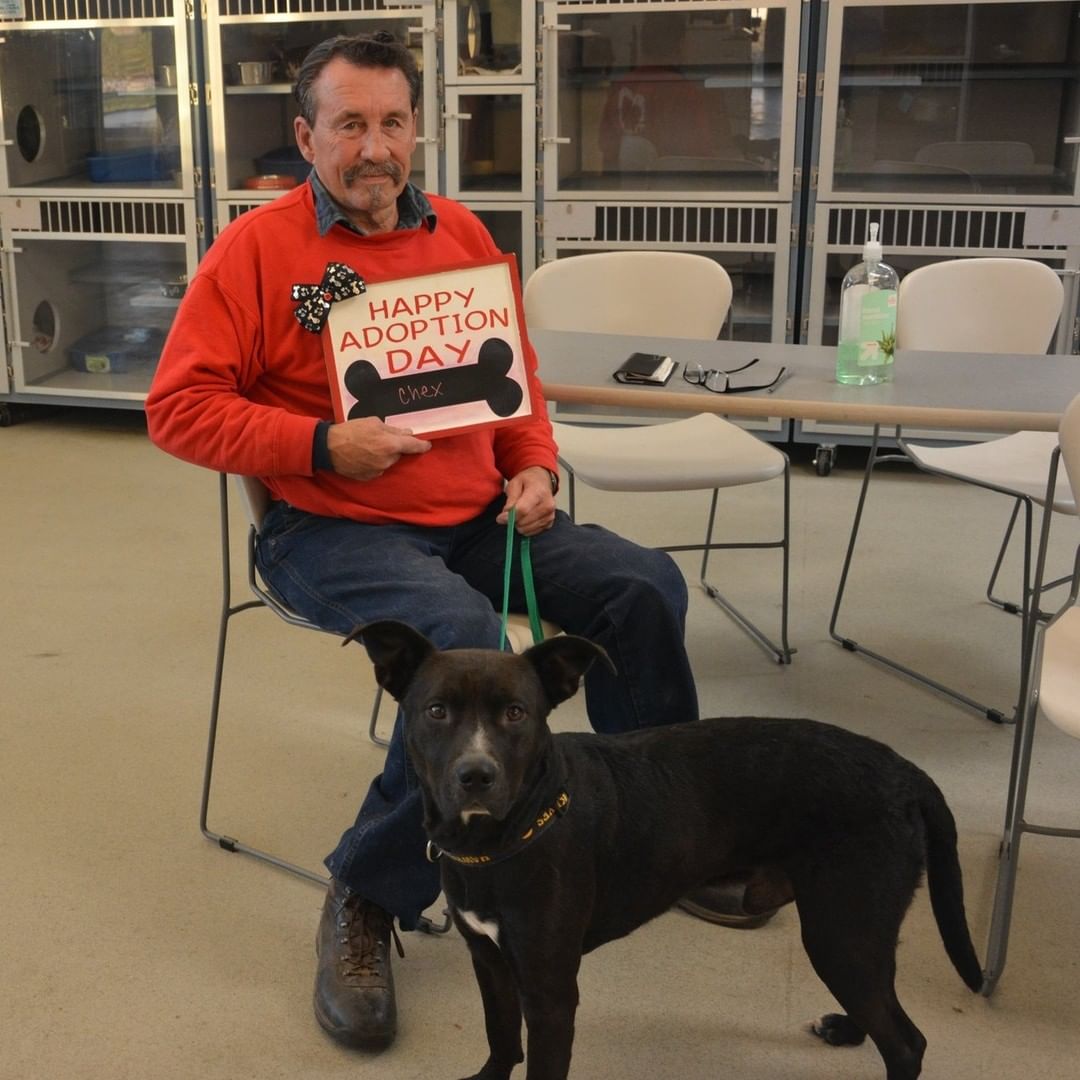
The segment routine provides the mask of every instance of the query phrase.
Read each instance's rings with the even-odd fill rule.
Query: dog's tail
[[[926,828],[927,844],[927,876],[932,909],[948,956],[966,985],[973,991],[979,991],[983,981],[982,969],[973,945],[965,913],[962,878],[957,849],[957,832],[954,818],[941,792],[931,779],[927,777],[920,803],[920,807]]]

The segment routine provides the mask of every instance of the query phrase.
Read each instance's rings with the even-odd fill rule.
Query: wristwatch
[[[552,495],[557,495],[560,482],[558,473],[555,472],[545,467],[545,470],[548,474],[550,479]]]

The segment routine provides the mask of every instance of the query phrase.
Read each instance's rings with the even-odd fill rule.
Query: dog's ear
[[[580,679],[596,660],[600,660],[614,673],[615,667],[604,649],[585,638],[569,635],[560,635],[548,639],[528,649],[523,655],[535,668],[550,702],[554,706],[573,696],[579,687]]]
[[[391,620],[381,620],[356,627],[345,639],[343,645],[360,639],[374,665],[377,683],[397,701],[401,700],[421,663],[435,651],[435,647],[427,638],[411,627],[403,623]]]

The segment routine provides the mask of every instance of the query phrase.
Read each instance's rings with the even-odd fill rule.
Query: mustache
[[[389,161],[383,163],[363,163],[349,167],[342,173],[342,179],[346,185],[350,185],[358,179],[369,177],[386,176],[392,179],[395,183],[400,182],[403,172],[402,168],[395,162]]]

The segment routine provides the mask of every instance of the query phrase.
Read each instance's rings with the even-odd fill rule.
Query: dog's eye
[[[427,708],[427,712],[430,718],[437,720],[442,720],[446,719],[447,713],[446,707],[442,703],[437,702],[430,704]]]
[[[513,704],[507,707],[505,713],[506,719],[511,722],[518,722],[524,719],[525,715],[525,710],[521,705]]]

